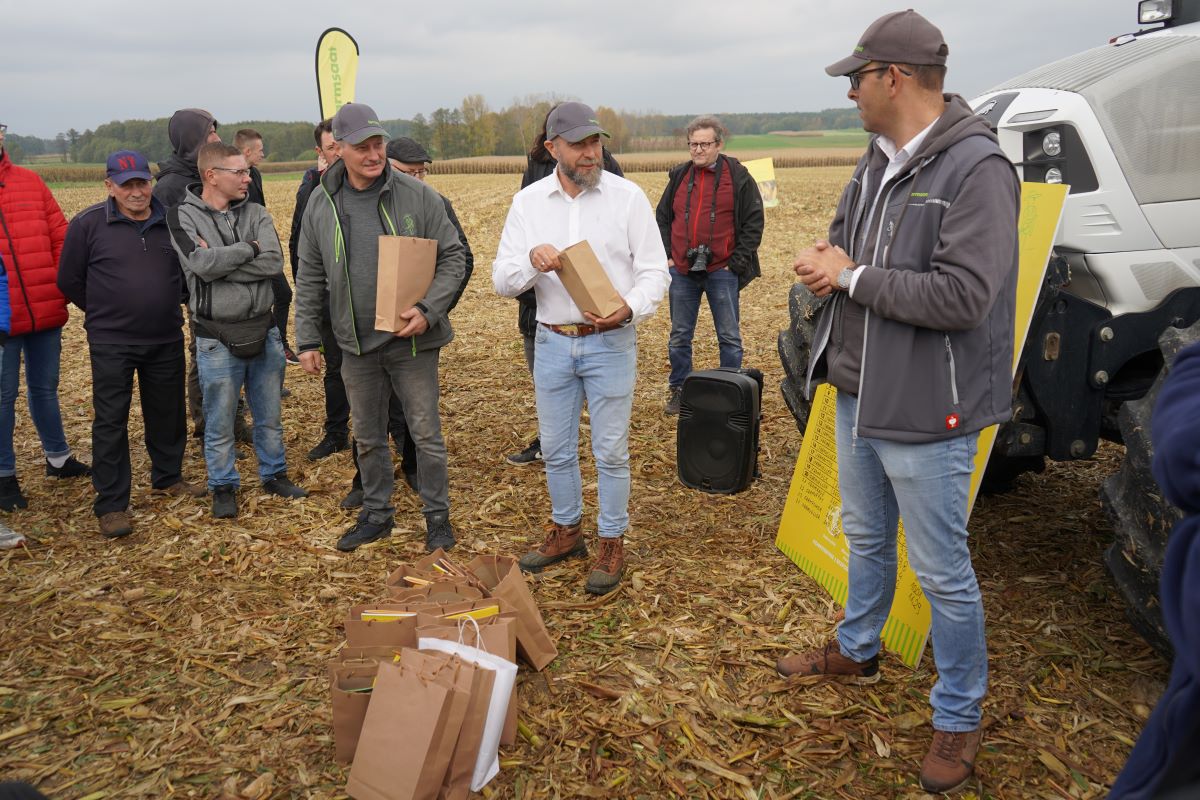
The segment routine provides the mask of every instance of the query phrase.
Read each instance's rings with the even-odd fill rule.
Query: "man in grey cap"
[[[829,75],[847,77],[865,129],[874,135],[840,201],[827,239],[798,254],[794,272],[815,295],[829,298],[818,314],[807,388],[810,392],[814,376],[837,387],[836,431],[843,528],[849,547],[849,586],[844,618],[834,639],[818,649],[781,658],[776,667],[782,675],[824,675],[862,684],[878,681],[880,638],[895,593],[898,519],[904,519],[908,558],[930,605],[937,681],[931,693],[933,741],[920,770],[920,783],[928,792],[950,792],[970,780],[980,743],[981,704],[988,681],[983,606],[968,547],[967,519],[969,488],[979,430],[1009,418],[1017,257],[1018,178],[990,129],[959,96],[942,92],[948,48],[939,29],[910,9],[886,15],[869,26],[852,55],[827,68]]]
[[[499,294],[513,298],[532,287],[536,293],[538,326],[535,339],[534,379],[540,438],[552,508],[545,541],[521,559],[520,568],[534,573],[566,558],[587,556],[581,525],[583,509],[577,439],[584,400],[589,407],[592,447],[597,469],[599,551],[584,588],[592,594],[605,594],[618,587],[624,568],[623,536],[629,524],[630,482],[628,432],[637,362],[636,324],[653,315],[669,283],[665,252],[649,202],[639,186],[604,170],[601,136],[606,136],[590,106],[569,101],[556,107],[547,119],[546,148],[557,163],[555,172],[520,191],[514,198],[503,232],[493,270],[494,286]],[[586,239],[624,303],[616,312],[602,318],[576,307],[557,274],[561,269],[560,250]]]
[[[321,373],[320,326],[322,298],[327,290],[333,332],[343,352],[342,375],[349,399],[363,487],[363,505],[356,522],[338,541],[337,548],[346,552],[389,535],[394,525],[394,480],[388,440],[388,399],[393,390],[401,400],[416,447],[417,481],[426,523],[426,547],[448,549],[456,543],[450,520],[446,448],[440,427],[438,369],[440,349],[454,338],[447,313],[464,275],[463,248],[440,195],[430,187],[391,168],[384,149],[388,135],[369,106],[350,102],[337,111],[331,127],[342,157],[321,175],[320,183],[306,209],[301,229],[296,294],[296,340],[302,366],[313,375]],[[378,238],[388,234],[437,240],[436,272],[424,298],[400,313],[404,325],[394,333],[375,329]]]

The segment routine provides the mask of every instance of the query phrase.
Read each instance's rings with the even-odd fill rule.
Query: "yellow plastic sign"
[[[357,43],[347,32],[339,28],[329,28],[319,38],[316,50],[316,75],[321,115],[321,119],[331,118],[342,105],[354,101],[359,52]]]
[[[764,208],[774,207],[779,204],[777,183],[773,166],[773,158],[769,157],[743,162],[743,164],[757,184],[763,201]]]
[[[838,483],[835,426],[836,390],[826,384],[817,388],[775,545],[805,572],[827,590],[836,602],[844,606],[848,590],[848,550],[841,526],[841,504]],[[1014,372],[1029,329],[1068,187],[1036,183],[1023,183],[1018,225],[1020,254],[1014,332]],[[915,574],[909,567],[902,523],[897,542],[898,560],[896,593],[881,635],[884,647],[898,654],[904,663],[916,667],[929,638],[930,610]],[[971,509],[999,426],[992,426],[979,433],[978,450],[968,503]]]

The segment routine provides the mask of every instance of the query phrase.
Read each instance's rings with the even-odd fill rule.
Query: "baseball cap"
[[[569,142],[574,143],[596,134],[611,138],[609,133],[601,128],[595,112],[591,107],[579,102],[564,102],[557,106],[548,116],[545,135],[548,140],[559,137]]]
[[[106,162],[106,177],[116,184],[121,185],[132,179],[152,180],[147,159],[140,153],[130,150],[120,150],[109,155]]]
[[[408,137],[397,137],[388,143],[386,149],[386,155],[389,159],[393,159],[405,163],[428,163],[433,161],[430,155],[419,143]]]
[[[825,71],[829,76],[843,76],[851,74],[872,61],[916,65],[945,65],[949,49],[940,30],[920,14],[911,9],[887,14],[874,21],[863,34],[853,54],[827,67]]]
[[[388,140],[389,135],[381,125],[373,109],[365,104],[359,103],[347,103],[340,107],[334,116],[332,126],[334,139],[339,142],[344,141],[350,144],[357,144],[373,136],[381,136]]]

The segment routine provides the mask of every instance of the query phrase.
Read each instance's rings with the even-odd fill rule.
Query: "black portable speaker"
[[[677,427],[677,465],[680,481],[687,487],[710,493],[731,494],[746,490],[757,473],[762,372],[755,369],[722,368],[691,373],[683,385]]]

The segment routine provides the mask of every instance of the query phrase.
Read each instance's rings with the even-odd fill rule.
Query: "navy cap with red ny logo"
[[[132,179],[152,180],[147,159],[140,153],[130,150],[121,150],[113,153],[108,156],[106,164],[106,177],[117,185],[121,185]]]

